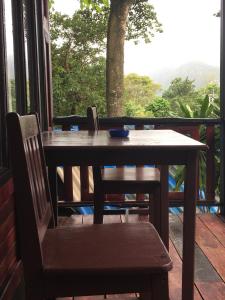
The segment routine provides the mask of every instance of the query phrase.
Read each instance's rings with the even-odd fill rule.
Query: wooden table
[[[192,300],[194,288],[194,254],[195,232],[195,214],[197,190],[197,172],[198,156],[199,150],[206,150],[206,145],[188,137],[171,130],[134,130],[130,132],[129,138],[110,138],[107,131],[99,131],[96,133],[85,131],[71,132],[67,131],[57,132],[44,132],[42,136],[46,159],[49,171],[49,178],[55,216],[57,217],[57,201],[56,166],[86,165],[135,164],[155,164],[164,166],[171,165],[186,165],[186,174],[184,204],[183,241],[182,300]],[[160,223],[157,227],[166,245],[168,244],[168,198],[165,194],[161,199],[161,212]]]

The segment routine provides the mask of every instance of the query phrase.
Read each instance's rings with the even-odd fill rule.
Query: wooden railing
[[[135,130],[145,129],[147,125],[151,125],[155,129],[172,129],[176,131],[187,135],[199,141],[200,140],[208,145],[208,150],[206,154],[206,166],[205,199],[199,199],[197,204],[212,205],[219,205],[219,197],[215,193],[217,183],[216,182],[216,178],[215,155],[219,150],[215,140],[216,130],[220,130],[220,119],[197,119],[175,118],[142,118],[120,117],[116,117],[114,118],[100,118],[99,121],[100,129],[121,128],[125,125],[132,125]],[[54,118],[54,125],[63,129],[61,130],[70,130],[72,126],[78,126],[79,130],[83,130],[87,129],[87,121],[86,117],[74,116],[69,116],[67,117],[60,117]],[[80,205],[80,203],[74,203],[72,183],[72,167],[66,167],[64,170],[64,202],[60,205]],[[87,205],[91,203],[93,198],[93,195],[89,193],[88,168],[83,166],[80,171],[81,193],[81,199],[82,205]],[[169,194],[170,206],[178,206],[182,205],[183,199],[183,192],[171,191]],[[107,198],[108,201],[116,201],[117,203],[122,205],[124,203],[124,199],[123,195],[112,195]],[[136,200],[136,204],[139,205],[143,204],[143,195],[137,195]],[[129,201],[126,201],[126,205],[129,205]],[[130,205],[134,204],[133,200]]]

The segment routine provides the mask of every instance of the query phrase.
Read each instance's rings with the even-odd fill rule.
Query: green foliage
[[[52,59],[53,83],[54,115],[86,114],[86,107],[93,104],[98,105],[100,114],[105,114],[105,60],[104,55],[106,44],[105,35],[106,37],[106,31],[107,15],[105,10],[99,13],[94,10],[89,9],[76,11],[72,17],[66,16],[52,10],[50,14],[50,19],[52,46]]]
[[[179,116],[190,118],[208,118],[219,117],[218,112],[218,107],[216,103],[215,103],[217,99],[208,95],[206,95],[200,99],[198,105],[193,108],[187,104],[185,104],[180,101],[178,101],[180,112],[178,112]],[[199,184],[200,190],[205,192],[206,184],[206,155],[205,151],[201,151],[199,157]],[[180,186],[184,181],[184,172],[183,167],[177,166],[175,175],[176,185],[176,190],[179,190]],[[216,169],[216,173],[217,191],[219,186],[219,164],[220,160],[219,156],[219,152],[217,149],[215,157]],[[200,141],[206,144],[206,130],[205,126],[200,126]],[[219,144],[220,136],[218,127],[216,129],[215,142],[218,147]],[[210,84],[204,90],[210,90]],[[218,86],[214,86],[214,88],[217,87],[217,92],[219,92]],[[216,148],[219,149],[219,147]]]
[[[217,113],[217,109],[218,109],[214,99],[210,99],[209,95],[206,95],[204,98],[200,99],[199,98],[198,108],[196,111],[196,106],[194,111],[188,104],[183,103],[180,101],[178,101],[179,106],[180,110],[179,116],[189,118],[209,118],[218,117]]]
[[[156,94],[160,89],[160,85],[156,83],[154,83],[150,77],[146,76],[142,76],[137,74],[132,73],[124,77],[124,89],[123,102],[124,104],[130,101],[137,104],[138,105],[142,105],[143,107],[147,104],[152,101]]]
[[[151,78],[147,76],[141,76],[133,73],[126,76],[124,80],[124,94],[123,98],[124,108],[125,113],[127,116],[152,117],[166,117],[171,115],[170,108],[170,102],[162,97],[157,96],[157,94],[160,90],[160,85],[153,82]]]
[[[154,36],[154,32],[158,32],[161,33],[162,31],[162,24],[158,21],[156,12],[155,11],[153,6],[146,0],[134,0],[130,10],[129,13],[127,24],[127,30],[126,39],[128,40],[132,40],[137,44],[140,40],[141,39],[145,41],[145,43],[150,43],[152,39]]]
[[[96,105],[100,114],[100,115],[104,115],[106,110],[105,105],[105,61],[103,58],[99,58],[94,65],[86,66],[82,66],[77,64],[76,68],[73,69],[69,72],[65,72],[64,70],[57,72],[54,76],[53,94],[54,96],[54,109],[55,115],[65,115],[78,114],[85,115],[87,106]]]
[[[124,105],[124,111],[126,116],[135,117],[142,117],[146,116],[146,112],[144,108],[141,104],[138,104],[138,103],[131,100],[128,100]],[[148,116],[153,116],[149,114]]]
[[[178,97],[190,96],[191,95],[195,93],[195,89],[194,80],[190,80],[187,76],[185,79],[183,79],[179,77],[172,80],[169,87],[165,92],[164,90],[163,96],[164,98],[171,99]]]
[[[81,9],[89,8],[90,9],[95,9],[95,10],[100,12],[100,11],[106,7],[109,7],[109,0],[80,0]]]
[[[154,36],[154,32],[162,32],[162,24],[158,21],[156,13],[153,6],[146,0],[134,0],[131,6],[128,17],[127,24],[126,40],[133,40],[137,44],[141,38],[146,43],[150,43],[152,38]],[[86,8],[95,10],[99,12],[103,10],[103,11],[107,10],[109,15],[110,9],[110,0],[80,0],[81,6],[82,9]],[[124,0],[128,2],[128,0]]]
[[[178,102],[187,105],[186,109],[188,110],[189,108],[188,106],[192,106],[194,110],[197,109],[199,101],[199,94],[197,90],[195,89],[194,80],[190,80],[187,76],[185,79],[183,79],[179,77],[172,80],[168,89],[163,92],[162,97],[170,101],[171,109],[173,112],[174,116],[176,116],[180,109],[179,110]]]
[[[154,98],[154,99],[150,104],[145,107],[145,111],[148,112],[149,112],[155,117],[168,117],[171,115],[170,106],[170,102],[167,100],[163,98],[158,96],[159,97]]]
[[[68,115],[74,113],[84,114],[84,108],[90,104],[98,104],[100,113],[104,114],[106,110],[105,95],[105,87],[106,83],[105,74],[105,65],[103,57],[106,49],[106,42],[107,24],[110,11],[109,8],[109,1],[105,0],[87,1],[80,1],[82,9],[75,12],[72,17],[67,16],[55,11],[53,7],[54,0],[49,0],[50,8],[50,23],[52,46],[53,91],[54,107],[54,115]],[[160,31],[161,26],[158,22],[153,7],[145,1],[134,1],[129,17],[128,22],[127,39],[132,40],[143,38],[146,42],[150,41],[150,36],[153,36],[152,31]],[[139,92],[147,95],[142,98],[138,98],[134,101],[134,97],[128,100],[129,88],[127,90],[127,95],[125,95],[125,102],[129,101],[138,103],[140,100],[143,105],[147,103],[146,97],[152,98],[154,91],[160,87],[150,81],[148,84],[152,88],[146,93],[146,86],[143,92],[140,90]]]

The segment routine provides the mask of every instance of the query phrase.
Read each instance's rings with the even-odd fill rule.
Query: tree
[[[163,98],[158,96],[159,97],[154,98],[152,102],[144,108],[146,112],[151,112],[154,117],[167,117],[171,115],[170,106],[170,102],[167,100]]]
[[[134,41],[137,43],[141,37],[147,43],[149,43],[154,35],[154,32],[161,32],[161,25],[158,21],[154,8],[147,0],[110,0],[110,8],[108,21],[107,38],[106,76],[106,93],[107,111],[109,116],[116,116],[122,114],[123,78],[124,80],[124,45],[125,39]],[[109,6],[109,0],[80,0],[83,6],[93,7],[98,10]]]
[[[190,80],[187,76],[185,79],[183,79],[179,77],[172,80],[168,89],[163,93],[163,97],[169,99],[175,98],[178,97],[182,97],[191,95],[195,93],[195,89],[194,80]]]
[[[170,103],[172,111],[176,114],[177,111],[179,111],[178,104],[177,106],[178,101],[182,102],[183,103],[187,103],[193,105],[198,105],[198,93],[195,88],[194,81],[195,80],[191,80],[187,77],[183,79],[179,77],[172,80],[168,89],[163,92],[162,97],[170,101]]]
[[[124,81],[124,86],[123,103],[126,104],[126,102],[131,101],[137,104],[144,106],[151,102],[156,95],[156,94],[160,89],[160,85],[156,83],[155,84],[151,78],[147,76],[143,76],[133,73],[132,73],[125,76]]]
[[[98,105],[100,114],[104,114],[106,110],[105,99],[105,58],[103,57],[106,45],[105,36],[106,38],[107,12],[102,11],[99,13],[94,10],[88,9],[78,11],[71,17],[56,12],[52,9],[50,12],[50,22],[52,46],[53,91],[54,105],[54,115],[66,115],[78,113],[86,113],[86,106],[93,104]]]

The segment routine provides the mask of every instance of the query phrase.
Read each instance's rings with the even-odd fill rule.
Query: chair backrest
[[[15,191],[16,211],[19,229],[19,241],[22,259],[24,264],[25,276],[31,276],[36,272],[40,272],[42,264],[42,255],[41,244],[52,217],[52,209],[45,162],[38,120],[36,115],[19,116],[17,113],[9,113],[6,118],[7,120],[7,128],[9,147],[11,157],[13,176]]]
[[[99,124],[98,119],[97,108],[94,106],[90,107],[88,107],[87,110],[87,120],[88,130],[90,130],[94,131],[99,129]]]

